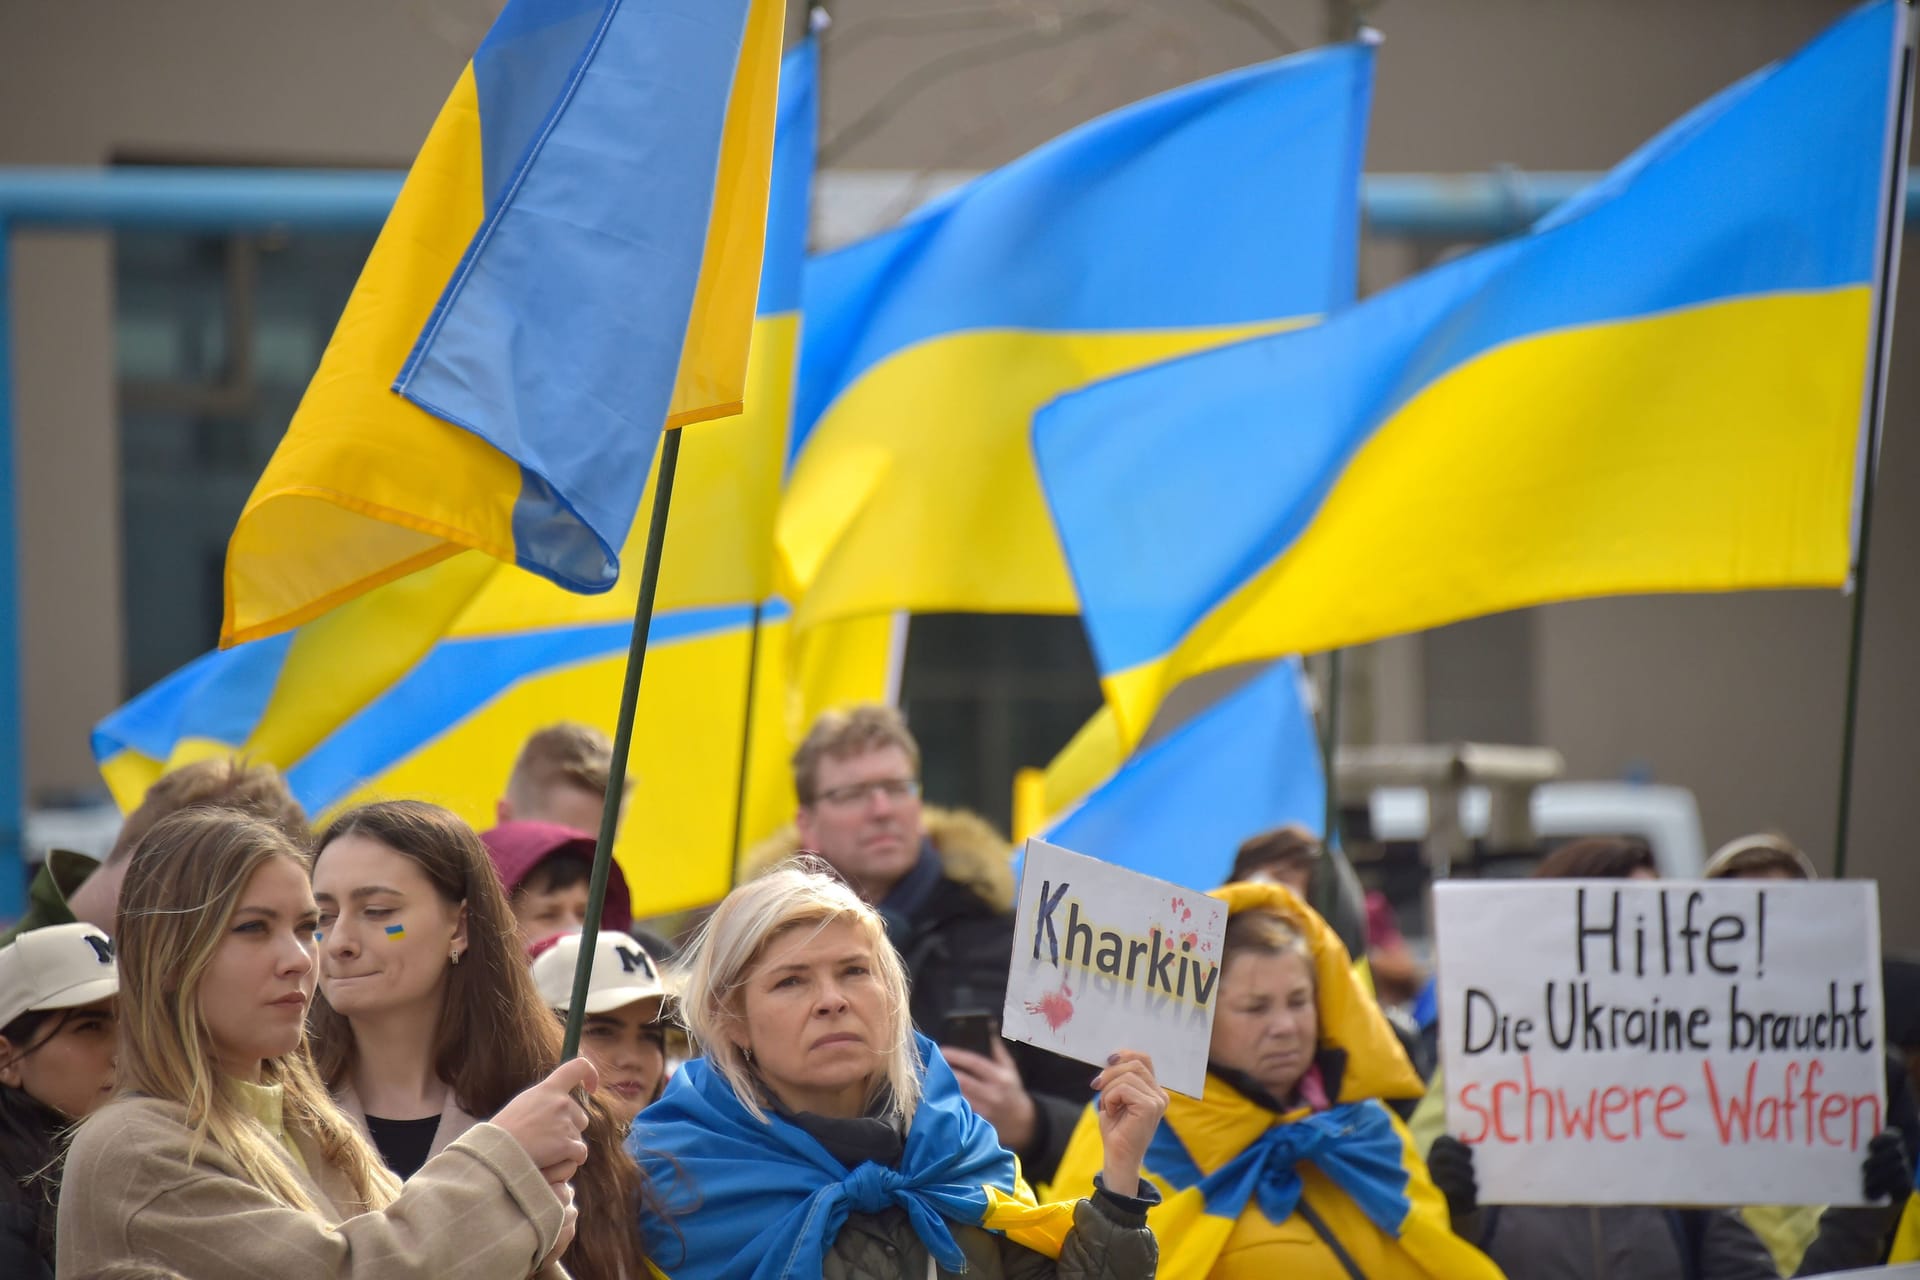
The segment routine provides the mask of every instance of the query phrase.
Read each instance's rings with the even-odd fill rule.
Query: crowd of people
[[[683,947],[634,925],[628,885],[615,873],[597,936],[584,940],[594,829],[608,790],[606,740],[576,725],[543,730],[522,750],[490,831],[417,799],[365,803],[313,830],[275,769],[224,758],[183,767],[154,785],[103,861],[50,855],[31,889],[29,914],[0,947],[0,1275],[11,1277],[582,1277],[1152,1277],[1712,1277],[1716,1280],[1823,1274],[1882,1261],[1911,1191],[1920,1131],[1904,1062],[1888,1058],[1888,1123],[1862,1162],[1863,1209],[1481,1205],[1471,1147],[1444,1133],[1444,1080],[1432,1064],[1430,984],[1381,899],[1366,904],[1366,944],[1357,958],[1309,902],[1327,860],[1299,828],[1255,834],[1222,871],[1228,917],[1203,1095],[1172,1096],[1157,1083],[1149,1043],[1120,1050],[1097,1070],[998,1036],[1013,940],[1012,852],[983,819],[921,805],[920,749],[897,712],[866,706],[821,718],[794,756],[795,822],[745,859],[742,883],[690,930]],[[1596,838],[1561,847],[1537,875],[1624,878],[1657,874],[1644,844]],[[1784,840],[1757,837],[1723,849],[1710,876],[1811,879],[1812,863]],[[562,1028],[579,997],[582,1057],[562,1062]],[[583,998],[574,978],[590,944]]]

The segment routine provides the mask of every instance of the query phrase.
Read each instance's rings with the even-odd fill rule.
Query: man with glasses
[[[1026,1045],[1010,1045],[997,1034],[1011,958],[1014,884],[1008,844],[979,816],[921,805],[920,750],[897,710],[871,705],[823,715],[813,726],[791,761],[799,805],[794,825],[748,855],[749,874],[768,869],[799,849],[815,852],[881,913],[910,976],[911,1010],[916,1027],[940,1044],[973,1108],[995,1125],[1002,1144],[1020,1155],[1026,1176],[1037,1182],[1050,1178],[1088,1096],[1086,1067]]]

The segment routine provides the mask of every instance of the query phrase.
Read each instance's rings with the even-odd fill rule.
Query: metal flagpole
[[[1834,849],[1834,876],[1841,879],[1846,874],[1870,543],[1878,453],[1883,427],[1904,206],[1909,124],[1914,88],[1913,0],[1903,0],[1898,9],[1898,42],[1893,73],[1897,83],[1889,118],[1890,151],[1881,220],[1883,232],[1875,301],[1874,328],[1870,356],[1865,431],[1859,463],[1860,483],[1837,816]]]
[[[578,1052],[597,936],[612,864],[612,850],[624,793],[632,730],[646,654],[682,434],[678,428],[662,432],[658,477],[641,571],[635,617],[610,764],[607,790],[592,866],[586,919],[583,925],[563,1043],[562,1061],[573,1058]]]

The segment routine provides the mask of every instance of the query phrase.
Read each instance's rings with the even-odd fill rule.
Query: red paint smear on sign
[[[1064,982],[1058,991],[1045,993],[1038,1001],[1027,1001],[1025,1007],[1027,1012],[1040,1014],[1046,1021],[1050,1029],[1057,1031],[1073,1018],[1074,1012],[1070,987]]]

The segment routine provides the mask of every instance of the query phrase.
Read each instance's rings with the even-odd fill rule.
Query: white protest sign
[[[1135,1049],[1151,1053],[1159,1082],[1166,1088],[1197,1098],[1203,1091],[1213,1015],[1218,1001],[1221,947],[1227,919],[1225,902],[1030,838],[1026,843],[1003,1028],[1005,1036],[1101,1067],[1115,1050]]]
[[[1434,892],[1440,1019],[1449,1131],[1473,1146],[1481,1200],[1488,1203],[1673,1204],[1862,1204],[1862,1165],[1869,1139],[1886,1124],[1877,892],[1872,882],[1675,882],[1543,880],[1438,884]]]

